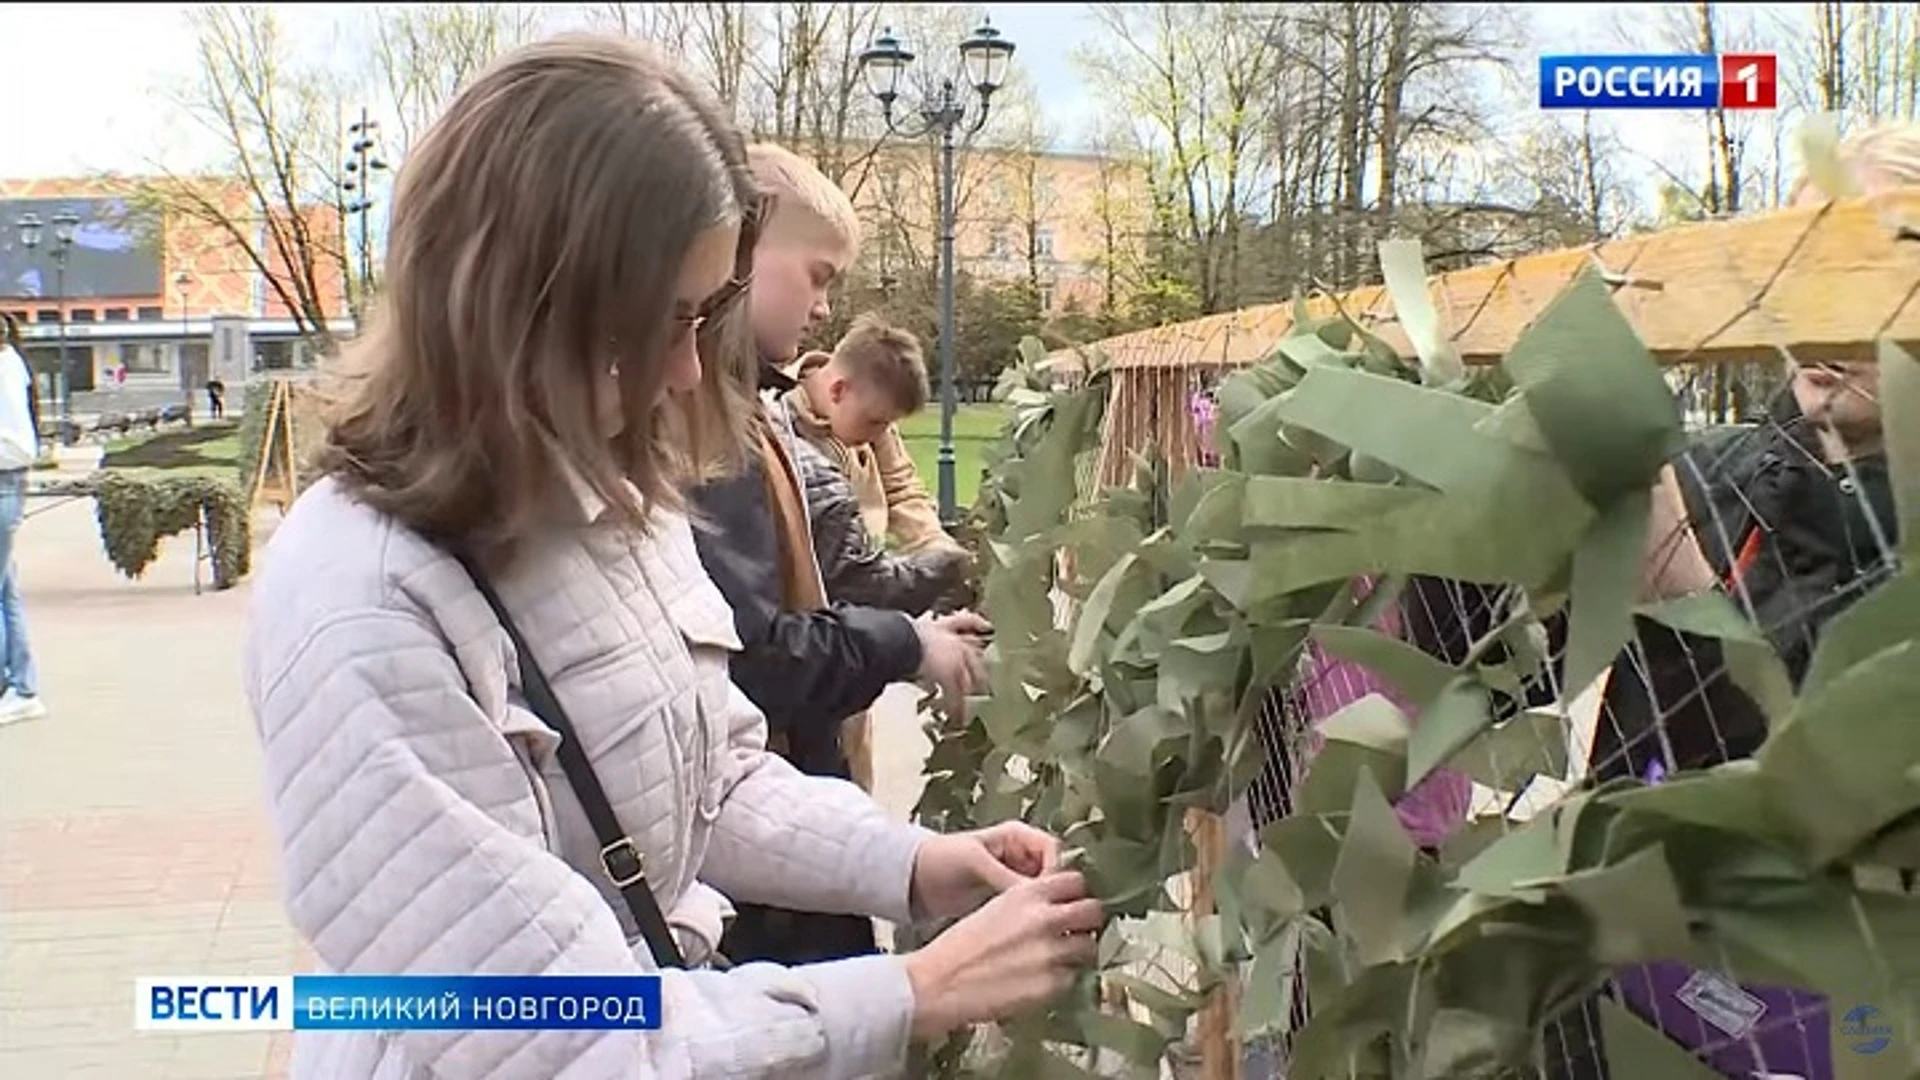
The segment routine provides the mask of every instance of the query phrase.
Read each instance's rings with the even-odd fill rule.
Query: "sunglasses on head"
[[[752,284],[753,253],[763,225],[772,211],[773,195],[763,193],[742,217],[733,273],[729,280],[707,298],[692,313],[675,315],[674,343],[679,343],[688,334],[698,333],[708,322],[719,318],[734,308]]]

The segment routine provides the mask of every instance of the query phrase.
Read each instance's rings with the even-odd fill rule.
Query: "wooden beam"
[[[1201,1059],[1201,1080],[1241,1080],[1241,1044],[1234,1031],[1238,1007],[1238,988],[1235,979],[1229,977],[1216,984],[1208,993],[1196,1020],[1195,1043]],[[1220,816],[1198,809],[1189,809],[1186,822],[1196,850],[1196,863],[1192,871],[1193,889],[1189,918],[1196,921],[1216,913],[1213,885],[1214,876],[1225,863],[1226,833],[1224,821]]]
[[[1537,254],[1431,277],[1428,285],[1446,328],[1467,363],[1495,363],[1584,266],[1605,272],[1621,308],[1651,351],[1664,363],[1749,363],[1776,359],[1782,346],[1803,359],[1871,358],[1862,347],[1883,337],[1920,346],[1920,188],[1907,188],[1877,198],[1778,211],[1755,217],[1685,226],[1584,247]],[[1119,336],[1096,344],[1116,367],[1243,366],[1265,357],[1292,325],[1292,304],[1270,304]],[[1314,318],[1343,310],[1407,358],[1415,355],[1382,286],[1367,286],[1338,297],[1315,296],[1306,305]]]

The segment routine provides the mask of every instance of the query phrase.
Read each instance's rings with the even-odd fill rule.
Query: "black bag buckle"
[[[630,838],[624,836],[616,841],[603,847],[600,854],[604,869],[615,887],[623,889],[644,879],[645,874],[643,858]]]

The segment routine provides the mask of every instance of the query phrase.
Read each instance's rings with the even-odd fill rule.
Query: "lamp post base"
[[[950,530],[958,524],[958,518],[955,450],[951,442],[946,440],[939,448],[937,462],[937,477],[940,519],[944,528]]]

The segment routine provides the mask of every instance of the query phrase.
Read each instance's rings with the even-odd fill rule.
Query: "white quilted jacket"
[[[246,682],[262,745],[289,913],[327,971],[351,973],[618,974],[655,969],[616,891],[600,873],[596,842],[552,752],[558,737],[522,706],[511,645],[457,561],[323,480],[301,498],[273,539],[253,588]],[[709,955],[732,899],[906,920],[912,859],[925,831],[891,820],[851,783],[804,777],[764,749],[765,721],[727,678],[727,650],[738,647],[729,609],[699,564],[687,520],[662,513],[650,538],[607,524],[553,529],[494,583],[571,718],[615,810],[644,855],[649,881],[692,961]],[[913,999],[901,958],[875,956],[789,969],[757,963],[733,970],[666,973],[662,1031],[304,1033],[297,1037],[294,1076],[342,1080],[779,1076],[841,1078],[895,1075],[903,1066]]]

